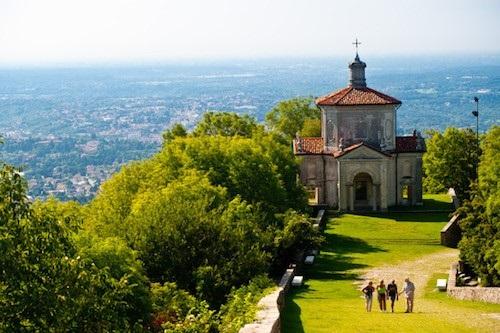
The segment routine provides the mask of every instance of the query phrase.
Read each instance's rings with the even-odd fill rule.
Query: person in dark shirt
[[[377,287],[377,292],[380,310],[383,312],[386,312],[386,301],[387,289],[384,283],[384,280],[381,280],[379,285]]]
[[[363,294],[364,292],[366,303],[366,310],[367,312],[371,312],[372,302],[373,297],[373,293],[375,289],[373,286],[373,283],[370,281],[367,286],[362,289]]]
[[[397,286],[395,282],[395,280],[393,280],[387,287],[387,294],[391,301],[391,311],[394,312],[394,304],[397,299],[398,301],[398,291]]]

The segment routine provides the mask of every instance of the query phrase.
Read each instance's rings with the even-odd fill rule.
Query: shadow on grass
[[[324,233],[325,242],[322,247],[322,251],[331,252],[338,254],[361,253],[382,252],[386,251],[382,249],[368,244],[365,240],[348,236],[336,234],[328,233]]]
[[[454,210],[453,205],[451,202],[447,202],[433,199],[425,199],[424,197],[423,201],[423,205],[421,206],[397,206],[391,207],[390,206],[389,211],[416,211],[437,210],[450,211]]]
[[[354,263],[354,259],[351,255],[362,253],[379,252],[385,252],[386,250],[369,244],[365,241],[361,239],[327,232],[324,234],[325,242],[321,248],[321,253],[317,258],[313,266],[305,267],[303,273],[307,279],[322,280],[359,280],[359,275],[353,271],[369,266],[364,264]],[[301,317],[301,309],[296,300],[306,297],[307,293],[314,291],[307,283],[300,288],[293,288],[285,298],[286,305],[282,314],[282,332],[297,333],[305,333]],[[329,229],[336,224],[334,220],[329,222]]]
[[[305,274],[308,278],[322,280],[353,280],[357,279],[357,275],[351,271],[367,267],[367,265],[352,262],[354,261],[349,254],[361,253],[380,252],[385,252],[384,249],[370,245],[365,241],[361,239],[338,234],[324,233],[325,243],[322,247],[322,253],[317,259],[314,266],[306,269]]]
[[[296,302],[293,301],[293,295],[296,291],[292,291],[286,299],[286,305],[284,310],[282,314],[281,327],[281,332],[305,333],[302,322],[301,317],[301,309]]]
[[[396,220],[398,222],[420,222],[424,223],[429,222],[433,223],[436,222],[443,222],[447,221],[451,218],[453,211],[444,211],[442,212],[434,212],[430,213],[426,212],[414,212],[410,213],[400,212],[376,213],[366,212],[368,213],[358,214],[361,216],[365,216],[377,218],[388,218]]]

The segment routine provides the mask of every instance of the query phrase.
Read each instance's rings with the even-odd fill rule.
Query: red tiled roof
[[[365,146],[380,153],[384,155],[391,156],[391,155],[376,148],[364,142],[360,142],[352,145],[342,150],[338,150],[331,152],[325,152],[324,147],[324,143],[323,138],[319,137],[308,137],[302,138],[294,139],[293,144],[295,154],[300,155],[323,154],[329,154],[334,156],[335,158],[343,156],[356,149],[362,146]]]
[[[294,140],[294,154],[322,154],[324,147],[324,142],[322,137],[306,137],[304,138],[299,138]]]
[[[366,87],[361,88],[347,87],[325,96],[321,97],[316,100],[316,104],[320,106],[325,106],[336,105],[340,106],[355,105],[378,105],[401,104],[401,101],[370,88]]]
[[[416,136],[399,136],[397,137],[396,138],[396,152],[400,153],[403,152],[421,152],[425,150],[425,147],[422,143],[419,147],[419,142],[417,141],[422,139]]]

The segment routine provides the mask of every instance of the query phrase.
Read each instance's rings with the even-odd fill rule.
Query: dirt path
[[[373,281],[375,285],[381,280],[383,279],[386,285],[394,279],[400,288],[402,288],[405,278],[408,277],[413,281],[416,287],[416,295],[418,296],[423,293],[423,289],[426,285],[431,275],[436,272],[446,272],[449,270],[451,263],[458,259],[458,250],[452,249],[447,249],[437,253],[421,257],[413,261],[409,261],[394,265],[387,265],[371,269],[365,272],[361,276],[362,282],[359,284],[365,284],[369,281]]]
[[[408,277],[413,281],[416,287],[415,308],[414,312],[439,317],[450,322],[456,323],[460,322],[464,325],[470,327],[472,331],[491,332],[500,332],[500,313],[481,313],[480,310],[463,307],[458,304],[455,306],[447,304],[431,299],[424,298],[424,289],[433,273],[438,272],[447,272],[452,262],[458,260],[458,251],[454,249],[447,249],[437,253],[421,257],[414,260],[401,263],[394,265],[386,265],[365,271],[360,271],[362,281],[356,283],[361,289],[361,285],[365,285],[369,281],[373,281],[375,285],[382,279],[387,283],[395,279],[399,287],[402,288],[405,278]],[[406,305],[402,297],[398,305],[401,310]]]

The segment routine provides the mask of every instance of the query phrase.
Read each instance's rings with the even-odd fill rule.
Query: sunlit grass
[[[436,294],[427,289],[424,296],[425,302],[421,299],[416,299],[416,311],[412,314],[404,314],[404,301],[400,300],[396,305],[396,313],[380,313],[374,300],[372,313],[364,312],[364,301],[357,285],[360,271],[385,265],[392,265],[444,250],[439,243],[439,232],[448,219],[450,213],[412,213],[408,212],[366,216],[347,214],[330,220],[325,233],[326,243],[314,265],[305,269],[304,273],[306,280],[304,287],[292,290],[287,298],[282,322],[283,332],[291,333],[300,332],[444,332],[471,332],[471,326],[464,325],[464,318],[457,318],[462,312],[471,311],[477,315],[478,311],[499,312],[498,307],[486,305],[476,308],[476,304],[449,299],[443,294]],[[447,196],[433,196],[435,207],[449,207],[449,200]],[[440,311],[443,307],[453,309],[447,317]],[[476,330],[485,332],[492,331],[490,326]],[[431,267],[423,267],[422,269],[434,269]]]

